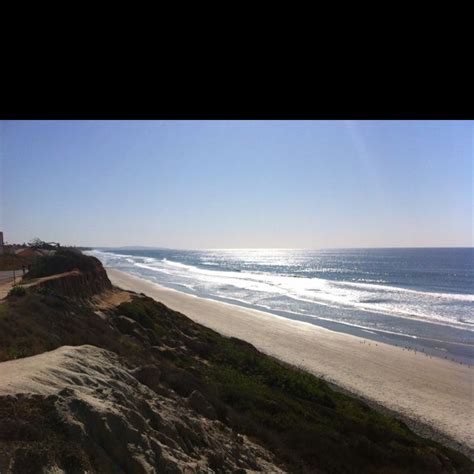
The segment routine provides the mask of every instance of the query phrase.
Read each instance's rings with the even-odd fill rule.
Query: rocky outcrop
[[[245,472],[249,471],[282,472],[274,463],[270,453],[244,436],[238,435],[214,418],[212,411],[201,393],[193,392],[187,401],[174,393],[170,396],[160,395],[139,382],[132,372],[125,367],[114,353],[92,346],[86,345],[77,347],[64,346],[56,350],[32,357],[6,362],[0,365],[0,472],[102,472],[164,473],[193,472]],[[139,376],[159,378],[159,374],[151,373],[145,369]]]
[[[190,407],[203,416],[207,418],[212,420],[217,418],[217,414],[214,408],[198,390],[194,390],[191,394],[188,399],[188,403]]]

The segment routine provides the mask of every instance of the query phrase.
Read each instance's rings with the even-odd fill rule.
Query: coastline
[[[446,360],[406,350],[402,348],[334,331],[310,324],[292,320],[257,310],[189,295],[111,268],[106,268],[109,278],[115,286],[147,295],[184,314],[191,319],[224,335],[242,339],[252,344],[258,349],[285,362],[304,369],[347,391],[399,415],[405,420],[412,420],[414,429],[422,434],[436,436],[454,441],[455,446],[473,458],[474,448],[474,430],[470,421],[473,405],[473,368]],[[426,433],[431,427],[432,433]]]
[[[208,254],[204,251],[156,251],[121,254],[114,251],[95,250],[87,253],[98,258],[106,265],[180,292],[268,313],[297,321],[305,322],[337,332],[349,334],[378,343],[384,343],[474,367],[474,332],[469,324],[472,319],[469,310],[474,301],[471,293],[463,293],[468,288],[460,275],[455,288],[453,282],[443,288],[435,278],[424,285],[411,280],[409,276],[401,277],[390,285],[390,277],[382,285],[367,282],[380,281],[380,260],[374,259],[374,255],[361,265],[358,281],[354,282],[341,252],[327,262],[327,273],[334,273],[340,264],[342,274],[335,279],[304,272],[300,275],[293,267],[283,267],[275,274],[272,267],[283,262],[272,257],[272,266],[261,256],[248,268],[252,255],[250,251],[243,255],[230,257],[224,251]],[[301,257],[308,266],[316,257],[305,251]],[[387,261],[396,256],[387,254]],[[405,277],[407,286],[402,285]]]

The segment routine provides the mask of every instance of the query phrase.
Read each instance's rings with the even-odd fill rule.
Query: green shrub
[[[13,346],[12,346],[7,349],[7,355],[10,360],[15,359],[23,358],[28,356],[29,355],[27,350],[21,347]]]
[[[121,304],[118,308],[121,314],[137,322],[142,326],[146,328],[152,329],[154,327],[153,314],[151,314],[146,305],[129,302],[126,302]]]
[[[9,297],[13,296],[16,297],[22,297],[26,295],[26,291],[25,287],[18,285],[16,285],[12,287],[8,294]]]

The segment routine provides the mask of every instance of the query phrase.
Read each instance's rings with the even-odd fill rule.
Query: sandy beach
[[[281,360],[305,369],[347,390],[401,414],[403,418],[429,426],[463,446],[463,450],[472,456],[474,451],[473,392],[474,368],[401,348],[366,340],[353,336],[332,331],[306,323],[290,320],[259,311],[197,297],[173,290],[108,267],[107,272],[113,284],[121,288],[145,294],[184,314],[193,320],[227,336],[237,337],[251,343],[260,350]]]

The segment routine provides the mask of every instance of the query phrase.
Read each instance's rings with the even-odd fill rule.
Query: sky
[[[473,168],[474,122],[464,121],[98,121],[2,121],[0,125],[0,227],[7,242],[27,242],[36,237],[69,245],[96,246],[148,246],[178,248],[276,248],[407,247],[473,246]]]

